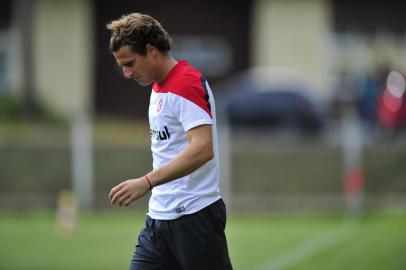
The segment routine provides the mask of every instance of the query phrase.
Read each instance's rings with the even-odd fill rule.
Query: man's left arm
[[[189,142],[188,146],[183,150],[172,160],[158,169],[150,172],[144,177],[128,180],[121,183],[112,189],[109,195],[112,204],[116,203],[128,206],[132,201],[136,200],[146,194],[150,190],[149,181],[152,186],[157,186],[185,176],[191,173],[213,158],[214,154],[212,136],[212,125],[202,125],[193,128],[188,131],[187,134]]]

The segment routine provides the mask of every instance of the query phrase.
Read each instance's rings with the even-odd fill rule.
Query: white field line
[[[325,231],[304,241],[300,244],[292,249],[287,251],[280,255],[272,258],[256,269],[259,270],[280,270],[284,269],[321,251],[322,250],[336,246],[350,239],[355,230],[356,223],[352,222],[347,222],[332,230]]]

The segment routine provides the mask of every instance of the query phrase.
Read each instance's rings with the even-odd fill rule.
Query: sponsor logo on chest
[[[163,130],[155,129],[150,129],[150,135],[152,140],[161,141],[165,140],[169,140],[171,135],[167,126],[166,127],[165,125]]]

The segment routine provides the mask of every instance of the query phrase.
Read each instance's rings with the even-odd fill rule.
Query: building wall
[[[328,85],[328,76],[330,68],[328,44],[331,31],[330,6],[330,1],[326,0],[255,0],[252,29],[253,44],[252,47],[252,65],[256,66],[287,69],[305,78],[318,95],[325,96],[329,94]]]
[[[93,74],[92,70],[93,66],[93,18],[91,1],[83,0],[66,0],[62,1],[42,0],[38,0],[36,5],[33,10],[33,37],[35,89],[38,94],[39,100],[45,103],[48,108],[57,113],[64,115],[68,115],[75,111],[88,107],[91,103],[93,86]]]
[[[108,21],[131,12],[144,12],[157,17],[175,38],[183,43],[195,43],[202,36],[204,41],[197,45],[205,49],[216,40],[231,50],[231,67],[219,76],[208,76],[212,86],[236,73],[253,66],[261,66],[291,70],[308,81],[318,95],[327,97],[331,92],[330,76],[338,67],[362,63],[354,66],[355,70],[368,69],[383,62],[392,62],[397,69],[405,70],[405,17],[402,12],[406,4],[396,1],[359,3],[348,0],[265,0],[223,1],[213,4],[215,0],[203,1],[178,0],[176,4],[162,0],[155,2],[145,0],[135,1],[127,0],[119,2],[110,0],[103,1],[81,0],[38,0],[32,1],[33,24],[33,84],[36,97],[57,113],[67,114],[79,107],[94,106],[97,113],[118,114],[145,118],[148,99],[144,89],[124,80],[108,49],[108,35],[105,26]],[[0,24],[7,33],[6,37],[11,44],[7,50],[11,57],[7,57],[6,73],[12,93],[24,95],[25,81],[23,51],[20,20],[15,16],[17,4],[26,0],[2,1]],[[182,55],[202,56],[187,48]]]

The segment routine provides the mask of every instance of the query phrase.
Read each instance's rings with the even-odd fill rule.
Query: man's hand
[[[133,179],[125,181],[116,186],[110,191],[109,198],[112,204],[118,203],[121,207],[123,205],[128,206],[132,202],[136,200],[146,194],[150,189],[148,184],[144,178],[136,178],[138,179]]]

